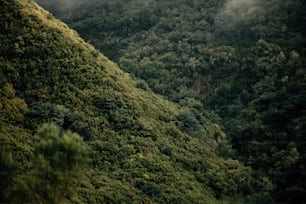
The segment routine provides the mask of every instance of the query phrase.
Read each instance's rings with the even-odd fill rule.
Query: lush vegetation
[[[152,93],[144,81],[135,82],[128,74],[122,71],[92,46],[84,42],[74,31],[30,0],[0,0],[0,46],[0,162],[1,174],[0,203],[163,203],[224,203],[243,201],[243,197],[253,193],[252,185],[256,185],[251,168],[230,157],[221,157],[231,152],[230,146],[227,142],[225,134],[216,123],[211,121],[197,109],[197,100],[193,101],[194,106],[180,106]]]
[[[271,202],[300,203],[305,202],[306,183],[305,170],[306,157],[305,140],[306,125],[305,110],[306,95],[305,44],[306,8],[304,0],[285,1],[281,0],[253,1],[230,0],[226,1],[177,0],[173,1],[146,0],[114,1],[96,1],[92,0],[80,7],[67,8],[62,12],[53,7],[57,15],[74,28],[85,38],[136,78],[138,87],[158,93],[183,106],[189,107],[191,111],[180,113],[178,119],[184,122],[184,130],[194,136],[199,137],[203,135],[200,130],[202,125],[200,117],[204,115],[220,125],[231,141],[222,145],[219,149],[223,156],[236,158],[255,169],[256,184],[252,186],[253,190],[260,193],[247,202]],[[234,146],[234,151],[227,147]]]

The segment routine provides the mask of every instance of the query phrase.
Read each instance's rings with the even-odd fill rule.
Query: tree
[[[11,180],[12,182],[12,177],[15,172],[14,171],[15,165],[14,167],[14,162],[11,151],[9,151],[5,143],[1,140],[0,143],[0,203],[5,203],[8,201],[7,198],[6,194],[7,186],[10,185]]]
[[[24,175],[18,176],[14,179],[15,183],[14,190],[27,195],[27,198],[21,198],[24,199],[28,199],[29,202],[42,203],[66,203],[66,201],[72,197],[76,189],[79,179],[82,175],[82,171],[88,160],[87,153],[87,148],[83,140],[78,134],[67,131],[62,131],[59,127],[54,124],[43,124],[35,136],[39,143],[34,147],[33,170]],[[17,203],[25,200],[19,200],[22,196],[16,196],[12,201]]]

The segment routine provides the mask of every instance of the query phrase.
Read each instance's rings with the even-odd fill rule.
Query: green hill
[[[139,87],[145,88],[146,84],[142,82],[137,83],[126,73],[120,70],[117,65],[109,60],[93,47],[82,40],[77,33],[30,0],[0,0],[0,46],[0,87],[1,191],[0,202],[17,203],[47,203],[59,198],[56,202],[71,203],[215,203],[230,202],[229,197],[237,197],[251,193],[251,169],[244,166],[236,160],[221,158],[221,147],[225,145],[225,135],[217,125],[206,118],[195,109],[181,107]],[[90,159],[89,165],[82,167],[78,157],[65,157],[71,155],[78,155],[85,158],[86,150]],[[73,192],[62,192],[56,189],[71,189],[67,186],[74,186]],[[76,135],[65,130],[70,130],[79,134],[86,144]],[[42,170],[46,171],[47,178],[42,177]],[[52,121],[53,125],[41,125]],[[50,167],[57,170],[49,172]],[[60,179],[52,181],[52,177]]]
[[[173,101],[185,106],[196,108],[200,112],[219,124],[231,141],[235,151],[227,151],[222,154],[239,159],[254,169],[257,185],[255,192],[263,191],[272,196],[276,203],[305,203],[306,182],[305,171],[306,156],[305,141],[306,80],[305,76],[306,14],[305,1],[299,0],[286,1],[280,0],[226,0],[221,1],[179,0],[172,1],[148,0],[113,1],[103,0],[97,1],[93,0],[83,4],[80,9],[77,4],[72,7],[67,6],[64,10],[58,10],[55,4],[45,6],[79,32],[82,37],[93,44],[110,58],[119,64],[121,68],[147,83],[148,87],[142,82],[142,86],[164,96]]]

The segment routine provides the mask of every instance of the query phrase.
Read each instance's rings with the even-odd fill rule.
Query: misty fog
[[[54,14],[63,12],[82,6],[82,5],[95,2],[97,0],[35,0],[36,2]]]
[[[262,14],[263,16],[265,10],[262,6],[262,0],[227,0],[224,5],[219,12],[216,17],[216,27],[223,30],[242,22],[252,20],[255,18],[259,18]]]
[[[43,7],[48,10],[52,13],[56,15],[58,14],[61,16],[66,14],[66,12],[70,12],[77,8],[91,4],[94,4],[95,2],[99,2],[98,6],[99,5],[105,5],[114,7],[123,6],[127,9],[132,8],[136,6],[142,5],[143,6],[148,6],[153,0],[102,0],[34,0]]]

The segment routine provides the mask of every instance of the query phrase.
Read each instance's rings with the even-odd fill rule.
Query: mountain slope
[[[274,0],[260,1],[248,0],[204,1],[186,0],[164,1],[139,0],[127,1],[99,1],[91,0],[82,5],[81,9],[76,5],[58,11],[56,4],[43,4],[72,27],[76,29],[84,39],[92,43],[120,65],[123,69],[144,80],[148,86],[142,81],[140,87],[149,89],[185,106],[196,108],[198,115],[204,114],[218,122],[226,133],[237,153],[226,149],[222,154],[237,158],[253,167],[256,172],[257,184],[263,188],[264,193],[272,196],[276,202],[297,203],[305,203],[305,162],[306,154],[304,133],[305,129],[305,66],[306,24],[305,1],[300,0],[286,1]],[[194,135],[198,135],[198,131],[188,130]],[[38,2],[47,3],[46,1],[38,0]],[[256,192],[262,191],[256,187]]]
[[[305,68],[306,54],[305,50],[306,40],[306,6],[305,1],[299,0],[286,1],[280,0],[227,0],[221,1],[209,0],[205,1],[187,0],[166,1],[138,0],[123,1],[91,0],[80,7],[76,6],[60,11],[56,7],[50,8],[62,19],[79,32],[82,37],[93,44],[109,57],[117,62],[125,70],[146,82],[149,87],[142,82],[142,87],[163,95],[169,99],[183,105],[196,108],[200,114],[204,114],[218,122],[226,133],[236,151],[224,151],[225,154],[239,159],[245,163],[252,166],[255,171],[257,185],[256,192],[263,191],[272,196],[277,203],[305,203],[306,182],[305,171],[306,152],[305,145],[305,95],[306,85]]]
[[[218,149],[224,134],[217,125],[198,114],[196,110],[182,108],[152,93],[136,88],[136,82],[92,46],[84,42],[75,32],[30,0],[1,0],[0,63],[0,115],[1,163],[6,163],[4,150],[12,154],[12,158],[15,162],[15,173],[1,189],[1,196],[4,202],[9,202],[12,198],[26,202],[36,202],[24,195],[15,181],[18,176],[23,175],[34,165],[32,161],[34,140],[33,135],[42,122],[54,122],[63,129],[69,129],[80,134],[88,145],[91,164],[81,177],[76,196],[65,198],[73,202],[85,203],[122,202],[151,203],[170,202],[217,203],[223,196],[238,195],[250,192],[251,170],[235,160],[220,158]]]

